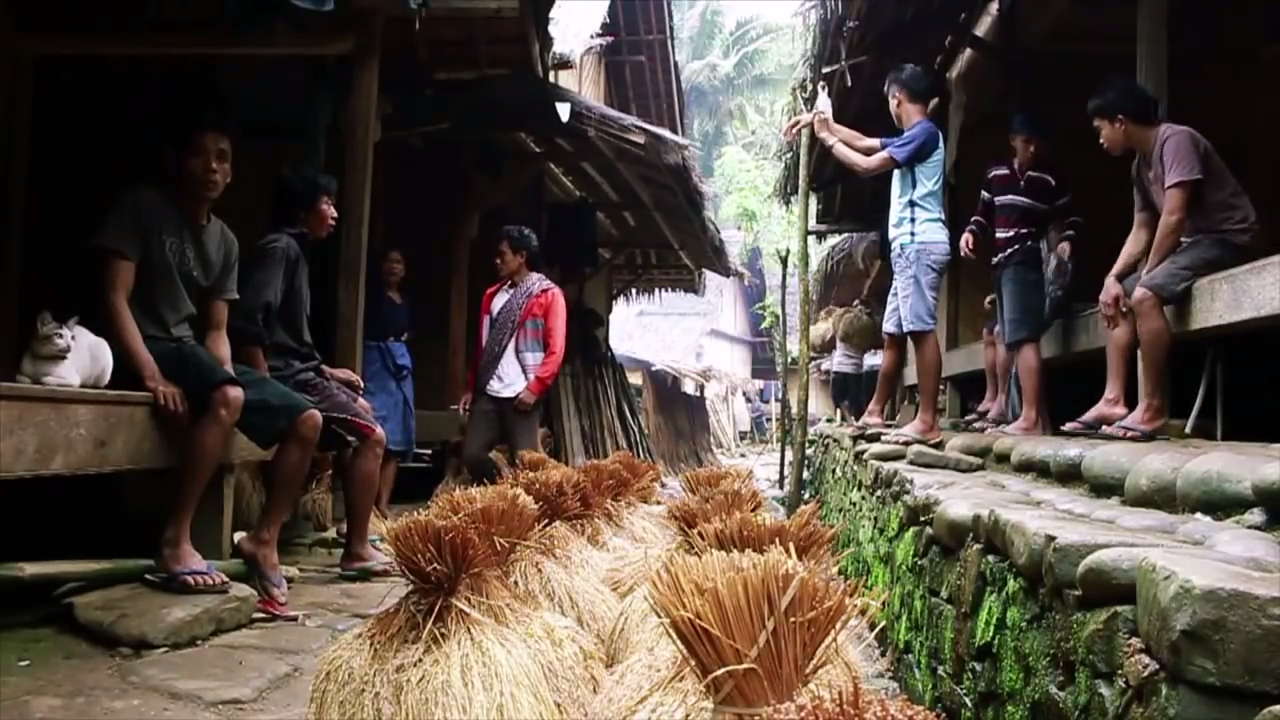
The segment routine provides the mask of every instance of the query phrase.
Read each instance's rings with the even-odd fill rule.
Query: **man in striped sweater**
[[[959,243],[963,257],[975,258],[978,242],[990,248],[995,275],[997,321],[1004,344],[1017,367],[1022,399],[1022,415],[1011,423],[1004,407],[993,407],[987,417],[995,432],[1014,435],[1044,434],[1049,430],[1041,393],[1042,372],[1039,339],[1049,324],[1046,315],[1046,286],[1042,249],[1048,242],[1063,258],[1070,258],[1071,244],[1083,223],[1070,209],[1070,194],[1064,180],[1047,168],[1041,157],[1045,133],[1034,117],[1019,113],[1013,120],[1010,137],[1013,159],[989,169],[982,187],[978,207]]]

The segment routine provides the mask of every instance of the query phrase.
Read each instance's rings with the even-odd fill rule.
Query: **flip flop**
[[[370,534],[368,540],[370,545],[383,554],[390,554],[390,545],[383,536],[375,534]],[[345,533],[335,535],[339,540],[345,542],[346,538]]]
[[[1061,435],[1077,437],[1091,437],[1099,433],[1103,429],[1103,424],[1098,422],[1081,417],[1063,425],[1058,429],[1057,434]],[[1073,423],[1081,427],[1069,429],[1065,426]]]
[[[213,562],[207,562],[203,568],[192,568],[173,571],[152,573],[143,576],[142,582],[149,587],[168,593],[180,595],[225,594],[229,591],[231,583],[227,581],[212,585],[197,585],[186,582],[182,578],[197,577],[210,577],[215,575],[219,572]]]
[[[1122,421],[1103,428],[1092,437],[1099,439],[1126,442],[1124,441],[1143,443],[1170,439],[1165,436],[1158,435],[1156,430],[1145,430],[1124,421]],[[1131,434],[1127,436],[1117,435],[1110,430],[1118,430]]]
[[[394,563],[387,561],[369,561],[346,568],[340,568],[338,575],[339,579],[352,582],[368,581],[380,578],[394,577],[399,574]]]
[[[963,424],[974,424],[984,420],[989,416],[990,412],[989,410],[987,411],[976,411],[965,416],[961,421]]]
[[[897,430],[882,438],[882,442],[892,444],[908,446],[918,444],[934,449],[941,449],[945,443],[945,439],[941,436],[931,439],[927,439],[913,432],[909,432],[904,430]],[[903,439],[910,441],[908,442],[899,442]]]
[[[287,592],[288,584],[282,573],[278,570],[274,573],[268,573],[255,558],[241,551],[238,543],[244,537],[246,533],[236,533],[233,537],[233,553],[246,563],[249,574],[248,584],[259,595],[258,608],[260,612],[282,618],[290,614],[287,608],[287,600],[284,604],[274,598],[267,588]]]

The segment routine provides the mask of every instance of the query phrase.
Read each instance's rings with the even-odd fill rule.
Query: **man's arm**
[[[1154,232],[1154,236],[1143,272],[1144,274],[1156,268],[1176,250],[1185,230],[1192,187],[1188,181],[1165,189],[1164,205]]]
[[[222,366],[230,371],[232,367],[232,356],[231,347],[227,332],[229,309],[229,303],[225,300],[210,300],[208,307],[208,317],[206,325],[205,344],[206,349],[217,359]]]
[[[562,291],[555,289],[550,292],[549,302],[545,317],[544,334],[545,355],[542,362],[534,376],[529,382],[526,389],[536,397],[542,397],[558,375],[564,358],[567,316],[566,302]]]
[[[830,124],[831,131],[840,142],[857,152],[866,155],[873,155],[881,151],[883,145],[881,139],[868,137],[853,129],[846,127],[832,120]]]
[[[287,249],[283,243],[264,242],[258,248],[247,270],[244,290],[236,306],[233,330],[236,341],[236,355],[247,365],[264,374],[269,373],[264,350],[267,344],[267,325],[279,305],[283,289],[284,273],[287,267]]]
[[[989,171],[984,179],[980,189],[978,204],[965,232],[970,234],[976,239],[989,240],[993,231],[994,197],[992,191],[991,175]]]
[[[872,155],[866,155],[845,144],[837,139],[834,143],[827,144],[836,159],[862,177],[871,177],[893,169],[898,166],[887,151],[881,150]]]
[[[1113,266],[1107,276],[1111,279],[1117,279],[1133,270],[1142,259],[1150,246],[1155,231],[1156,223],[1154,218],[1149,212],[1135,208],[1133,223],[1131,229]]]
[[[136,262],[124,258],[114,256],[107,259],[105,286],[107,297],[108,321],[114,336],[122,349],[129,365],[148,388],[161,379],[162,375],[144,342],[129,305],[129,299],[134,285],[136,273]]]

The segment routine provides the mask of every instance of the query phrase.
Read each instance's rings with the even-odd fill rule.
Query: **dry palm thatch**
[[[753,514],[761,511],[764,506],[764,496],[756,487],[729,486],[709,494],[679,497],[671,500],[666,504],[670,520],[681,534],[687,534],[701,524],[739,513]]]
[[[941,716],[925,708],[917,706],[902,698],[887,696],[879,693],[863,691],[855,682],[847,688],[803,697],[789,703],[768,709],[764,715],[764,720],[941,720]]]
[[[785,521],[754,514],[739,513],[715,519],[697,526],[687,533],[686,542],[697,555],[713,551],[744,551],[763,552],[771,548],[779,548],[802,561],[829,565],[833,559],[832,550],[836,529],[822,523],[816,504],[806,504]]]
[[[859,304],[847,309],[841,316],[837,325],[837,336],[840,341],[858,351],[865,352],[874,348],[881,342],[881,323],[863,306]]]
[[[702,556],[674,555],[653,577],[650,590],[655,606],[709,692],[718,712],[733,714],[758,714],[768,707],[792,701],[834,655],[837,635],[858,616],[858,608],[844,582],[830,570],[799,562],[780,551],[761,553],[725,553],[716,551]],[[857,669],[850,664],[844,664],[845,684],[857,681]]]
[[[723,489],[730,488],[756,489],[752,471],[745,468],[707,467],[689,471],[683,474],[680,479],[680,485],[686,496],[701,496],[713,494]]]
[[[508,574],[537,543],[538,511],[533,501],[517,488],[502,485],[452,492],[430,507],[393,523],[387,535],[402,573],[412,585],[404,597],[326,651],[312,685],[309,710],[311,717],[553,718],[582,716],[603,672],[603,659],[593,641],[570,620],[546,611],[511,585]]]

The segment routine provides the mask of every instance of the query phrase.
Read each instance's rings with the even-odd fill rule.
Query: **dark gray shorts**
[[[1158,266],[1144,276],[1135,271],[1120,282],[1127,297],[1131,297],[1138,286],[1144,288],[1168,304],[1179,302],[1196,281],[1204,276],[1246,263],[1252,258],[1249,248],[1229,240],[1216,237],[1204,237],[1185,242]]]
[[[1011,351],[1024,343],[1038,341],[1046,327],[1045,309],[1046,304],[1044,271],[1037,262],[1016,262],[1000,268],[996,290],[997,323],[1001,330],[1001,340]]]

